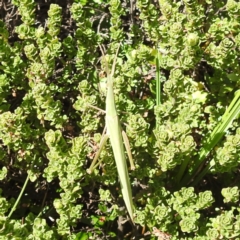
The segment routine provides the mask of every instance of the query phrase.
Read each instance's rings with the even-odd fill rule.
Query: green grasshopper
[[[111,72],[109,75],[108,67],[106,67],[107,77],[107,84],[106,107],[106,134],[103,134],[100,144],[99,149],[95,156],[93,161],[89,169],[88,168],[88,173],[91,173],[96,166],[97,160],[108,138],[110,138],[110,142],[113,150],[115,160],[120,181],[123,198],[129,214],[132,221],[134,224],[133,215],[134,209],[133,205],[132,196],[132,192],[130,183],[125,155],[123,144],[123,140],[127,151],[131,165],[131,169],[135,169],[133,162],[128,140],[126,134],[122,131],[121,126],[117,112],[114,97],[113,82],[113,78],[115,70],[116,61],[118,53],[120,47],[120,43],[116,52],[113,63]],[[101,52],[104,57],[103,50],[100,45]]]

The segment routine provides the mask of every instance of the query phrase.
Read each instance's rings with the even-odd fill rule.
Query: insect
[[[134,169],[134,166],[130,149],[128,140],[126,134],[122,131],[121,126],[116,108],[114,97],[113,83],[114,81],[113,76],[114,76],[116,61],[118,53],[120,47],[120,43],[115,55],[114,60],[110,74],[108,70],[108,67],[106,67],[107,77],[107,85],[106,108],[106,134],[103,134],[100,144],[99,149],[95,156],[91,165],[87,172],[91,173],[96,166],[97,160],[108,138],[109,138],[113,151],[115,161],[117,168],[118,174],[120,181],[122,194],[127,210],[132,221],[134,224],[133,216],[134,208],[132,198],[132,192],[129,177],[125,155],[123,144],[124,141],[131,164],[131,168]],[[104,57],[104,53],[102,47],[100,46],[103,55]]]

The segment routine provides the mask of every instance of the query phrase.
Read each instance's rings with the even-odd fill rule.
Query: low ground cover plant
[[[165,240],[170,239],[195,240],[240,239],[239,194],[240,130],[239,124],[240,102],[239,80],[240,36],[240,2],[231,0],[225,1],[166,0],[152,1],[89,0],[61,1],[8,0],[2,3],[0,26],[0,206],[0,239],[152,239]],[[133,221],[129,218],[110,141],[100,152],[98,166],[89,175],[88,170],[98,150],[105,124],[104,112],[107,87],[106,61],[110,69],[116,59],[116,64],[113,79],[114,98],[119,119],[128,137],[135,168],[128,170],[134,208]]]

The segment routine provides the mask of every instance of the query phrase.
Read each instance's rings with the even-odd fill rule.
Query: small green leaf
[[[3,180],[7,175],[7,168],[5,166],[1,169],[3,170],[0,170],[0,180]]]
[[[88,233],[84,232],[81,232],[77,233],[75,240],[88,240],[89,238],[89,237]]]

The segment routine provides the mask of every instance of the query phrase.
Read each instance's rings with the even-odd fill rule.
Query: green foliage
[[[239,191],[238,187],[234,187],[230,188],[223,188],[221,194],[222,192],[222,194],[224,198],[224,202],[227,203],[231,202],[236,203],[238,201],[239,197]]]
[[[210,219],[211,224],[210,222],[208,225],[210,227],[207,232],[207,236],[211,239],[215,239],[221,237],[227,239],[234,238],[238,236],[239,236],[239,217],[237,216],[235,217],[234,211],[236,211],[235,207],[234,209],[233,207],[232,210],[221,213],[220,215],[215,218]],[[237,212],[239,213],[238,209]]]
[[[113,154],[109,144],[104,148],[100,156],[100,163],[91,176],[86,173],[98,147],[104,127],[104,117],[99,108],[104,109],[106,89],[106,60],[111,67],[117,47],[121,43],[114,78],[115,99],[120,119],[129,138],[136,169],[129,172],[135,206],[135,223],[152,231],[152,239],[159,237],[160,233],[175,239],[239,239],[240,233],[238,172],[239,168],[240,142],[239,114],[240,110],[240,94],[239,90],[240,74],[239,62],[240,34],[240,2],[232,0],[223,1],[165,0],[154,1],[137,0],[135,7],[125,1],[75,0],[67,11],[57,4],[47,5],[46,18],[37,2],[32,0],[11,0],[19,16],[12,30],[7,22],[0,20],[0,177],[1,183],[0,210],[0,239],[113,239],[117,237],[116,222],[122,221],[125,214]],[[99,44],[106,46],[106,58],[100,58]],[[159,76],[155,78],[155,62]],[[36,192],[38,198],[30,198]],[[151,229],[160,229],[158,233]],[[136,7],[139,15],[134,11]]]
[[[240,144],[240,129],[239,127],[236,131],[236,135],[228,135],[222,147],[217,148],[215,157],[214,158],[211,164],[213,165],[212,169],[210,170],[213,172],[228,172],[233,170],[236,169],[239,164]]]

